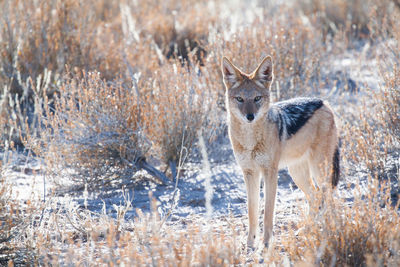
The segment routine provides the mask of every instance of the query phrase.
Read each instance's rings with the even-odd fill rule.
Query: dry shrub
[[[52,105],[54,93],[60,94],[68,80],[64,81],[67,68],[78,74],[81,70],[97,70],[106,81],[122,80],[122,86],[130,87],[132,73],[141,73],[142,80],[151,84],[154,79],[154,72],[167,62],[166,57],[176,57],[195,62],[206,53],[199,43],[206,39],[209,20],[200,19],[199,15],[207,7],[207,2],[166,2],[160,5],[158,1],[141,3],[131,1],[127,2],[85,1],[70,0],[66,1],[49,0],[40,2],[6,1],[1,3],[0,13],[6,25],[0,33],[2,42],[0,49],[2,56],[0,60],[0,85],[6,85],[1,98],[1,135],[7,138],[13,131],[12,127],[19,128],[23,138],[30,138],[25,135],[36,135],[40,125],[35,118],[41,118],[42,106]],[[188,132],[184,145],[189,148],[199,127]],[[171,142],[176,146],[176,140],[182,140],[182,129],[177,129],[176,133],[181,135],[172,138]],[[144,98],[150,97],[152,85],[143,92]],[[165,147],[168,141],[152,140]],[[194,117],[195,121],[186,128],[199,124]],[[171,86],[162,81],[164,88]],[[177,157],[167,154],[165,158]],[[176,16],[176,12],[187,15]],[[193,20],[193,14],[199,19]],[[73,158],[72,154],[66,158]]]
[[[370,1],[373,3],[369,3],[369,22],[368,26],[370,30],[370,40],[377,43],[398,36],[398,24],[400,13],[400,2],[397,0],[386,0],[382,1]]]
[[[397,23],[391,31],[394,35],[393,39],[390,39],[383,43],[382,52],[378,59],[379,67],[379,75],[382,81],[382,85],[380,86],[379,91],[374,98],[378,106],[378,113],[377,111],[378,118],[385,131],[388,131],[389,135],[394,139],[390,144],[400,146],[400,115],[400,68],[400,24],[398,19]]]
[[[285,252],[292,262],[302,263],[307,266],[397,266],[400,262],[400,216],[398,212],[398,207],[391,206],[390,187],[386,184],[381,184],[376,180],[371,179],[367,188],[357,185],[354,195],[354,202],[350,204],[343,199],[337,198],[329,192],[316,198],[313,207],[318,209],[303,217],[299,223],[299,230],[295,234],[292,229],[288,239],[282,241]],[[318,206],[322,207],[319,211]]]
[[[10,128],[6,125],[8,125],[8,120],[10,116],[9,111],[9,105],[7,89],[4,89],[3,95],[1,96],[0,101],[0,139],[3,140],[8,140],[8,136],[10,136]],[[1,151],[6,148],[4,147],[6,146],[5,142],[1,142],[0,145],[0,151]]]
[[[35,112],[41,112],[35,109],[35,102],[37,97],[41,98],[40,103],[46,98],[50,99],[57,90],[68,65],[72,69],[76,68],[83,69],[96,69],[101,71],[103,76],[110,78],[117,77],[122,61],[122,54],[117,54],[115,50],[104,46],[104,41],[120,30],[108,21],[113,10],[105,2],[66,0],[68,1],[50,0],[46,1],[1,1],[0,6],[0,17],[4,26],[0,31],[0,87],[2,107],[0,117],[5,119],[6,124],[2,124],[1,134],[7,138],[14,133],[7,122],[9,118],[16,120],[18,127],[24,127],[21,122],[28,118],[28,123],[31,123],[31,118]],[[37,87],[41,87],[38,81],[46,83],[45,94],[38,94]],[[112,44],[114,40],[108,40],[108,44]],[[46,75],[47,81],[42,80]],[[37,126],[32,124],[32,128]]]
[[[351,30],[351,35],[359,37],[364,36],[364,38],[369,35],[369,30],[367,26],[368,22],[368,17],[366,5],[360,1],[356,0],[352,1],[347,1],[337,0],[333,1],[317,0],[312,0],[310,1],[302,1],[303,9],[308,16],[317,16],[319,22],[323,30],[325,36],[329,34],[334,35],[341,30]]]
[[[118,180],[130,178],[147,155],[153,154],[154,158],[169,164],[174,164],[173,171],[179,162],[182,153],[187,157],[200,129],[204,132],[206,137],[210,138],[214,130],[215,103],[212,91],[208,88],[198,67],[189,68],[176,61],[176,64],[166,64],[159,67],[155,73],[156,79],[141,79],[139,74],[133,75],[131,88],[119,81],[107,82],[101,78],[99,73],[89,73],[77,74],[60,85],[59,92],[49,104],[47,97],[36,97],[35,129],[22,137],[25,146],[44,158],[48,169],[59,184],[66,180],[61,178],[71,176],[73,181],[80,182],[76,186],[82,190],[85,186],[91,190],[101,185],[107,185]],[[30,124],[25,121],[24,127],[28,129]]]
[[[83,69],[97,69],[106,77],[114,77],[119,70],[117,64],[111,64],[115,59],[111,51],[101,45],[105,36],[112,36],[112,31],[122,32],[112,24],[106,25],[109,16],[115,20],[114,16],[110,16],[118,6],[111,6],[105,2],[68,0],[66,1],[51,0],[47,1],[2,1],[1,6],[1,14],[5,24],[1,34],[3,40],[1,49],[2,59],[2,71],[1,76],[3,84],[13,78],[14,88],[21,96],[19,81],[25,81],[29,76],[34,79],[47,68],[56,74],[63,74],[66,65]]]
[[[363,1],[357,0],[345,1],[347,0],[336,0],[332,1],[322,0],[306,0],[299,3],[300,7],[306,16],[308,16],[320,29],[324,36],[324,40],[337,34],[346,39],[345,42],[351,41],[346,46],[351,45],[353,40],[367,39],[374,41],[382,36],[386,36],[390,35],[390,29],[395,21],[394,14],[398,12],[398,5],[395,5],[395,1],[389,0],[378,1],[374,0]]]
[[[352,111],[344,113],[344,132],[343,137],[344,145],[348,148],[345,152],[352,165],[352,169],[356,171],[367,170],[373,177],[386,178],[392,179],[396,174],[398,167],[397,159],[400,152],[400,131],[399,127],[400,123],[399,117],[400,111],[400,75],[399,66],[400,54],[398,50],[400,46],[398,39],[400,32],[398,29],[398,22],[388,29],[396,38],[386,40],[379,45],[376,49],[376,66],[372,66],[372,72],[377,75],[379,83],[377,88],[366,88],[357,97],[358,103],[347,105],[347,110]]]
[[[161,2],[157,1],[135,2],[128,3],[124,8],[128,15],[130,23],[127,28],[130,29],[131,38],[136,40],[149,38],[153,39],[155,43],[164,55],[168,58],[178,58],[183,62],[190,59],[189,53],[192,53],[191,60],[195,62],[202,59],[206,54],[203,44],[207,39],[209,26],[216,19],[204,13],[207,8],[207,1],[191,1],[169,1]]]
[[[396,158],[398,158],[400,149],[399,111],[400,101],[400,92],[398,89],[400,85],[400,73],[396,64],[390,66],[390,70],[381,71],[381,75],[382,83],[377,91],[369,89],[364,91],[364,95],[359,97],[360,102],[353,107],[353,112],[344,116],[344,136],[343,140],[344,144],[348,149],[345,150],[346,156],[351,161],[353,170],[358,171],[366,168],[373,177],[387,178],[391,178],[397,167]]]
[[[385,142],[387,139],[386,133],[382,131],[377,122],[371,115],[373,108],[364,102],[360,113],[349,116],[348,121],[345,121],[342,129],[344,133],[343,144],[348,149],[344,150],[345,157],[349,159],[349,163],[352,171],[357,172],[361,170],[366,171],[374,175],[379,176],[383,175],[385,172],[385,164],[388,159],[387,146],[385,146]]]
[[[44,105],[45,109],[38,115],[38,126],[44,129],[37,135],[28,135],[25,139],[25,146],[44,157],[50,171],[54,172],[56,180],[65,175],[71,175],[75,179],[81,182],[81,185],[86,184],[91,188],[99,184],[109,183],[112,178],[122,178],[131,175],[136,162],[146,154],[150,147],[150,143],[144,136],[142,125],[142,115],[139,108],[140,104],[135,87],[137,83],[135,80],[133,88],[127,88],[118,82],[107,82],[101,79],[99,73],[83,73],[83,78],[76,77],[70,79],[60,87],[58,96],[56,96],[53,105]],[[69,167],[72,173],[66,172]]]
[[[102,77],[111,80],[125,74],[125,57],[132,58],[143,53],[147,55],[150,50],[146,49],[152,41],[157,44],[166,57],[175,55],[175,45],[181,57],[188,58],[187,49],[192,50],[197,48],[196,54],[200,57],[205,51],[199,46],[200,40],[204,40],[207,32],[208,22],[200,19],[193,20],[192,15],[198,15],[204,7],[205,3],[199,3],[194,6],[189,2],[182,5],[180,9],[188,11],[186,16],[175,16],[180,3],[174,2],[165,3],[161,5],[157,2],[146,1],[146,3],[97,1],[58,0],[37,1],[3,1],[0,5],[1,15],[5,25],[0,33],[2,42],[0,46],[0,85],[11,84],[12,93],[22,96],[22,88],[20,83],[30,77],[34,80],[47,69],[53,72],[55,81],[65,73],[67,65],[70,69],[95,70],[100,71]]]
[[[384,129],[389,132],[389,136],[394,139],[392,139],[391,144],[395,144],[399,145],[400,141],[400,89],[400,66],[396,64],[393,67],[392,73],[389,72],[382,74],[385,83],[382,87],[376,98],[379,103],[378,113],[378,117]]]
[[[208,85],[205,77],[206,73],[201,73],[201,69],[196,66],[189,67],[176,61],[174,64],[166,64],[159,68],[155,73],[156,78],[151,86],[151,93],[146,98],[145,110],[148,136],[155,144],[155,151],[159,158],[166,163],[174,162],[176,165],[179,161],[181,156],[187,155],[190,151],[193,144],[197,137],[198,131],[202,130],[208,137],[214,126],[215,106],[213,92]],[[180,155],[182,151],[185,155]]]

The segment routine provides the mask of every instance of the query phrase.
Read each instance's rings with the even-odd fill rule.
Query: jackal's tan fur
[[[229,136],[232,144],[236,160],[242,168],[247,190],[248,204],[249,228],[247,243],[249,247],[253,246],[255,241],[258,223],[258,214],[260,177],[263,177],[265,183],[264,238],[264,242],[267,246],[272,234],[274,209],[277,186],[277,173],[279,168],[287,166],[293,179],[309,200],[312,196],[314,189],[319,188],[328,181],[336,186],[338,177],[338,154],[337,148],[338,142],[337,131],[333,113],[328,104],[319,100],[321,104],[309,118],[305,118],[306,123],[300,126],[291,137],[286,133],[285,126],[280,126],[271,114],[270,93],[270,87],[273,80],[273,68],[272,59],[268,55],[251,75],[243,73],[226,58],[222,59],[222,69],[226,91],[226,100],[228,115]],[[327,175],[333,170],[337,177],[332,180],[328,180]]]

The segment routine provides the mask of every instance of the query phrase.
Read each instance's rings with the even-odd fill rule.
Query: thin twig
[[[167,213],[161,222],[161,223],[159,228],[160,230],[166,221],[171,215],[175,206],[176,206],[175,201],[176,194],[178,190],[178,185],[180,174],[181,168],[186,159],[187,155],[188,155],[186,147],[183,146],[184,142],[185,135],[183,132],[183,135],[181,145],[181,149],[179,158],[178,167],[173,194],[170,202],[171,204],[169,209]],[[185,152],[185,156],[183,158],[183,152]]]
[[[210,164],[209,162],[205,144],[202,134],[201,129],[198,133],[199,139],[199,144],[200,150],[203,160],[203,172],[205,176],[204,184],[205,190],[205,198],[206,204],[205,202],[206,210],[206,215],[208,219],[211,218],[211,215],[213,211],[212,204],[212,200],[213,190],[211,182],[211,171]]]
[[[170,182],[170,181],[167,176],[166,176],[161,172],[154,167],[148,163],[146,162],[145,158],[139,158],[135,165],[139,168],[142,169],[146,170],[149,174],[158,179],[158,181],[162,183],[163,184],[169,184]]]
[[[74,222],[73,224],[69,216],[68,217],[68,213],[66,213],[66,217],[73,228],[85,235],[86,239],[89,235],[85,230],[78,228],[80,227],[75,226]]]

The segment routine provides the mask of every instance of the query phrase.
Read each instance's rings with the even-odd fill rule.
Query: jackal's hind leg
[[[314,185],[311,177],[310,170],[308,162],[304,160],[304,161],[293,164],[288,167],[289,173],[295,183],[304,193],[307,199],[307,201],[310,201],[311,195],[314,189]]]
[[[314,153],[315,156],[309,158],[309,164],[311,175],[314,180],[317,184],[316,183],[316,187],[324,192],[327,186],[331,186],[331,182],[332,168],[330,168],[332,165],[332,156],[330,156],[331,153],[327,156],[321,153]]]

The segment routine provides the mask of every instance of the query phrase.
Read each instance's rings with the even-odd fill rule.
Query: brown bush
[[[145,138],[142,120],[142,114],[139,107],[141,103],[134,88],[127,88],[118,82],[107,82],[101,79],[99,73],[83,73],[83,78],[72,78],[66,81],[59,89],[59,95],[55,97],[53,105],[44,105],[45,109],[37,114],[38,125],[42,125],[44,130],[35,135],[27,135],[24,142],[26,148],[32,149],[35,153],[44,157],[50,171],[54,172],[55,177],[67,175],[64,171],[67,167],[74,171],[71,175],[83,185],[87,184],[90,189],[98,185],[109,183],[111,178],[118,174],[117,179],[131,174],[136,162],[145,155],[150,148],[150,142]]]
[[[1,47],[2,61],[1,83],[6,84],[11,78],[14,84],[13,88],[21,97],[21,81],[23,82],[29,77],[35,78],[47,69],[58,75],[64,74],[66,64],[72,68],[77,67],[81,69],[97,69],[106,77],[111,78],[116,76],[120,69],[118,64],[121,60],[116,61],[112,51],[104,49],[101,45],[105,36],[112,37],[111,31],[121,32],[119,28],[112,25],[104,25],[109,22],[106,14],[113,13],[118,6],[112,6],[104,2],[84,1],[84,2],[73,0],[64,1],[51,0],[42,2],[10,1],[3,1],[1,5],[3,18],[6,26],[1,33],[3,42]]]
[[[381,83],[376,90],[368,88],[363,92],[364,95],[359,97],[359,102],[354,104],[349,105],[354,111],[343,116],[344,127],[343,140],[345,146],[349,148],[345,150],[354,170],[360,170],[364,168],[374,177],[385,178],[393,177],[397,180],[394,169],[396,164],[393,160],[398,157],[400,149],[399,128],[400,121],[399,120],[400,92],[398,88],[400,84],[399,73],[396,62],[388,68],[387,61],[379,61]]]
[[[155,73],[156,78],[152,84],[151,93],[146,99],[145,110],[148,136],[151,140],[155,140],[156,146],[156,154],[160,155],[162,160],[167,163],[172,162],[178,163],[183,148],[186,155],[190,152],[191,147],[196,139],[199,130],[207,131],[212,131],[215,120],[214,116],[216,111],[215,103],[213,95],[213,91],[206,82],[206,77],[200,73],[201,70],[197,67],[193,67],[189,69],[186,65],[181,66],[177,60],[175,64],[162,66]]]
[[[338,34],[346,39],[346,47],[353,47],[353,41],[363,39],[373,41],[380,40],[380,36],[386,36],[391,35],[391,29],[396,21],[395,16],[399,10],[396,6],[395,1],[390,0],[378,1],[365,1],[353,0],[349,1],[339,0],[332,1],[320,0],[308,0],[299,2],[300,7],[306,16],[308,16],[321,30],[325,40]]]
[[[400,263],[400,229],[398,223],[400,218],[396,207],[391,206],[390,187],[386,186],[380,187],[378,183],[370,181],[372,183],[368,187],[368,192],[365,196],[358,186],[355,192],[354,202],[350,205],[343,200],[335,198],[329,193],[316,199],[316,208],[319,204],[323,208],[304,216],[299,222],[297,234],[292,230],[287,239],[282,241],[285,252],[292,262],[302,263],[306,265],[365,266],[392,266]]]
[[[130,3],[124,6],[124,12],[130,20],[130,32],[133,39],[152,38],[165,57],[168,58],[177,58],[183,62],[190,59],[195,62],[200,61],[206,55],[206,51],[203,46],[207,40],[208,30],[209,25],[213,23],[216,18],[209,16],[204,16],[203,12],[206,7],[207,1],[173,1],[162,3],[158,1],[147,1],[144,3]],[[191,57],[189,53],[193,54]]]

